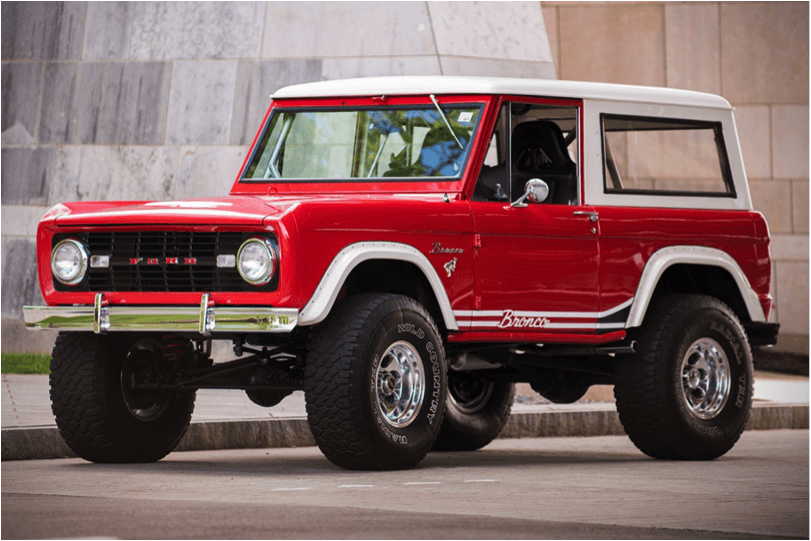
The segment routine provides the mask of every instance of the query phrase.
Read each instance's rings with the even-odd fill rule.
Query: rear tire
[[[471,451],[479,449],[491,443],[499,434],[508,420],[515,395],[515,384],[511,382],[489,381],[472,375],[451,371],[449,375],[449,387],[444,419],[439,435],[433,449],[447,451]]]
[[[85,460],[102,463],[121,463],[154,462],[164,457],[176,447],[188,428],[194,406],[195,392],[168,394],[132,390],[128,382],[150,361],[150,355],[158,353],[150,351],[148,343],[140,342],[147,347],[133,347],[128,335],[115,336],[62,332],[58,337],[52,355],[50,381],[52,407],[60,433],[70,449]]]
[[[753,388],[752,356],[746,335],[738,319],[729,307],[716,298],[703,295],[677,295],[654,300],[645,317],[646,322],[635,337],[640,351],[619,361],[615,369],[615,396],[620,419],[633,443],[643,452],[654,458],[689,460],[709,460],[722,456],[734,446],[742,434],[752,406]]]
[[[393,470],[413,467],[428,453],[438,434],[444,410],[446,387],[446,369],[443,345],[436,327],[427,311],[411,298],[389,294],[353,296],[337,304],[327,320],[316,331],[312,340],[305,371],[305,397],[309,424],[318,446],[329,460],[340,467],[356,470]]]

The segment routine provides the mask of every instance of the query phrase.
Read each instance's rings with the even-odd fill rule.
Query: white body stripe
[[[541,327],[504,327],[504,329],[522,328],[537,329],[561,329],[592,330],[600,328],[600,324],[596,323],[549,323],[545,324]],[[471,322],[471,328],[483,327],[486,328],[498,328],[499,324],[501,320],[493,320],[491,321],[475,321]],[[619,325],[624,328],[625,324],[621,322]]]
[[[541,317],[554,318],[583,319],[592,318],[596,319],[610,316],[630,306],[634,302],[634,297],[617,306],[602,312],[546,312],[524,311],[513,311],[514,315],[521,317]],[[458,317],[498,317],[503,316],[505,310],[468,311],[456,310],[453,314]]]
[[[614,307],[600,312],[562,312],[540,311],[514,311],[509,309],[499,310],[482,310],[478,311],[460,310],[454,311],[454,315],[460,320],[470,324],[471,329],[523,329],[584,330],[622,329],[626,326],[626,322],[602,322],[598,320],[616,314],[630,307],[634,301],[634,297]],[[593,319],[593,322],[568,322],[554,321],[563,319]],[[512,323],[503,325],[507,317]],[[513,322],[517,318],[521,321]]]

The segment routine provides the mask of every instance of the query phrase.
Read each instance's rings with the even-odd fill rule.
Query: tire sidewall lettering
[[[673,386],[677,408],[682,419],[700,437],[715,440],[721,440],[727,437],[725,432],[730,426],[730,421],[740,417],[742,422],[746,417],[745,413],[751,406],[751,394],[746,391],[751,388],[751,375],[747,369],[747,358],[748,353],[746,341],[734,324],[723,313],[714,312],[709,322],[687,323],[687,332],[682,335],[676,354],[672,360]],[[711,338],[722,347],[727,358],[728,366],[731,373],[729,395],[726,403],[717,416],[711,419],[700,419],[691,412],[683,395],[681,372],[682,361],[691,343],[703,337]]]
[[[432,383],[431,390],[431,402],[427,418],[429,424],[433,424],[439,411],[440,399],[442,384],[442,373],[436,350],[432,342],[428,341],[426,345],[426,349],[431,365],[431,369],[429,375]]]
[[[735,363],[729,362],[730,369],[732,372],[730,394],[725,409],[733,406],[739,410],[748,407],[746,397],[747,389],[750,384],[749,376],[744,368],[744,356],[747,352],[745,341],[735,331],[735,327],[729,322],[725,323],[712,320],[709,325],[710,333],[715,333],[712,337],[724,348],[729,360],[735,359]],[[723,410],[721,417],[727,412]]]
[[[719,323],[715,321],[711,321],[709,326],[711,331],[715,331],[724,337],[731,348],[735,355],[735,359],[738,365],[742,364],[743,352],[740,341],[736,338],[730,328],[722,323]]]
[[[394,325],[381,324],[373,340],[372,357],[368,374],[369,405],[372,412],[374,423],[381,439],[395,446],[408,446],[423,438],[432,437],[431,433],[436,431],[442,411],[442,405],[445,399],[444,386],[445,377],[441,354],[441,347],[433,340],[429,324],[418,317],[407,316],[415,323],[401,321]],[[391,424],[384,414],[378,401],[377,374],[383,359],[383,353],[395,342],[405,342],[412,346],[419,355],[422,363],[425,380],[424,396],[419,411],[415,412],[416,418],[405,427],[398,427]]]

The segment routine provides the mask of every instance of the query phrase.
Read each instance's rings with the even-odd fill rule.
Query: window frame
[[[343,177],[327,178],[293,177],[251,179],[244,176],[250,168],[257,154],[261,154],[263,141],[276,116],[288,113],[316,112],[371,111],[414,109],[436,111],[436,107],[431,103],[416,103],[410,102],[379,105],[360,105],[343,103],[326,105],[318,105],[272,106],[268,113],[254,144],[244,163],[237,180],[237,185],[298,184],[329,183],[386,183],[419,182],[458,182],[464,178],[464,174],[471,162],[478,139],[484,125],[483,118],[487,113],[487,104],[482,101],[465,101],[439,102],[444,113],[446,109],[479,109],[479,114],[471,129],[471,139],[468,144],[465,158],[461,165],[459,174],[455,176],[375,177]]]
[[[738,195],[735,186],[724,136],[723,123],[719,121],[698,120],[686,118],[660,117],[600,112],[599,117],[600,139],[602,162],[603,194],[618,195],[662,196],[724,198],[737,199]],[[665,124],[669,123],[694,126],[698,129],[712,129],[714,133],[715,144],[720,166],[721,177],[727,189],[727,192],[713,192],[678,190],[656,190],[617,188],[609,187],[609,178],[607,172],[606,131],[605,124],[606,119],[612,119],[634,121],[645,121],[653,123]],[[634,131],[666,131],[666,130],[636,130]]]
[[[576,177],[577,183],[578,204],[568,206],[583,206],[586,194],[585,181],[585,125],[584,100],[559,97],[547,97],[504,94],[498,96],[498,100],[493,104],[492,117],[488,123],[481,128],[482,136],[482,154],[474,165],[475,174],[471,175],[470,183],[466,191],[472,199],[484,165],[488,145],[498,125],[498,118],[503,106],[507,105],[510,111],[507,124],[507,166],[508,176],[512,179],[511,160],[512,138],[512,122],[511,105],[518,103],[545,106],[551,108],[572,108],[576,110],[575,128],[577,143]],[[510,186],[509,201],[511,202],[519,197],[512,197],[512,190]],[[505,201],[489,201],[481,201],[487,203],[505,203]]]

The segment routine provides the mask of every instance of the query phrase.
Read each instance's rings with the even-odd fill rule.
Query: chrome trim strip
[[[299,310],[288,308],[240,307],[221,306],[208,307],[201,300],[201,306],[103,306],[103,296],[98,293],[93,306],[23,306],[26,327],[33,330],[56,329],[99,332],[132,331],[148,331],[201,332],[206,335],[215,332],[268,332],[281,333],[293,331],[298,322]]]

